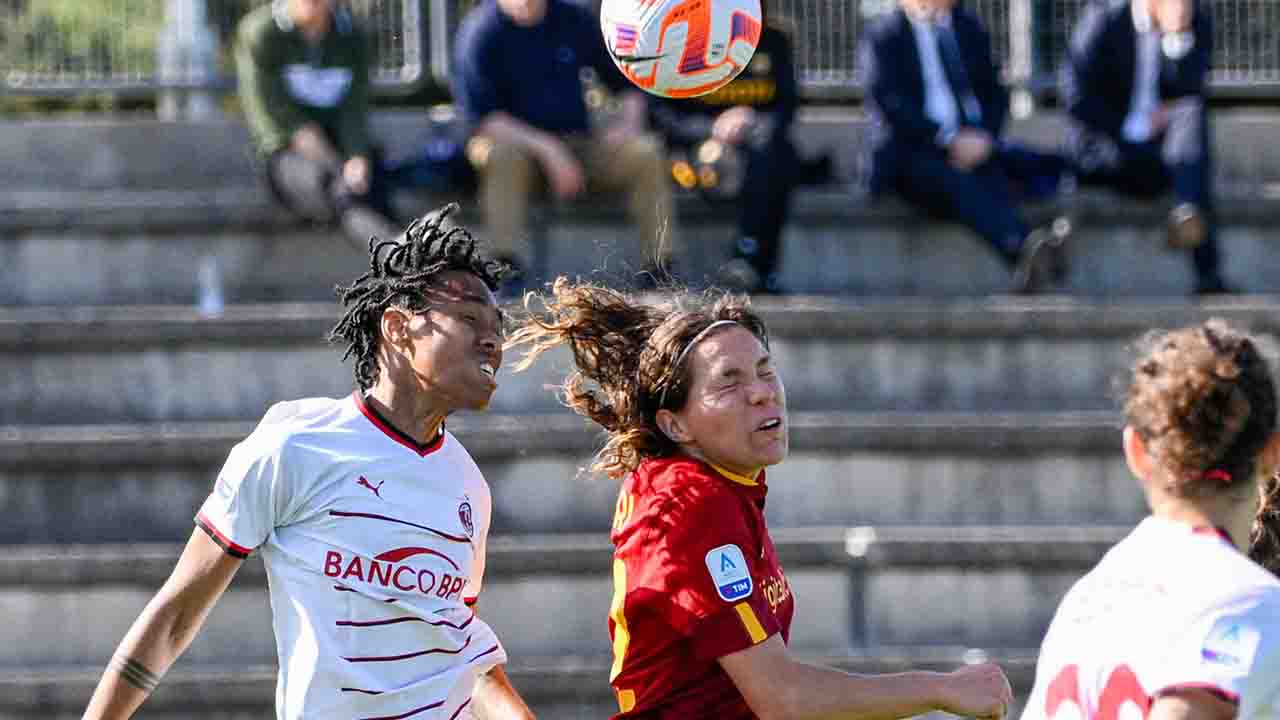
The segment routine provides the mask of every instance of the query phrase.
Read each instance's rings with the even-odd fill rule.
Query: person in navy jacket
[[[1191,249],[1198,294],[1227,291],[1219,272],[1220,258],[1213,226],[1209,129],[1205,101],[1206,80],[1212,53],[1213,33],[1211,16],[1193,0],[1105,0],[1089,5],[1075,28],[1063,77],[1062,96],[1071,121],[1066,144],[1082,183],[1106,186],[1131,196],[1155,198],[1172,190],[1176,200],[1168,223],[1168,244],[1175,249]]]
[[[988,33],[974,14],[956,4],[956,0],[900,0],[900,6],[870,26],[860,46],[867,106],[873,122],[871,192],[895,192],[909,203],[970,227],[987,241],[1012,271],[1014,292],[1038,291],[1065,274],[1065,235],[1031,229],[1017,207],[1020,199],[1052,196],[1067,166],[1062,157],[1017,146],[1000,139],[1009,110],[1008,94],[1000,83]]]

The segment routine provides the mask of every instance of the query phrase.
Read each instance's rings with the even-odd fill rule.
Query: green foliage
[[[164,19],[164,0],[42,0],[36,3],[12,4],[0,42],[0,66],[4,67],[10,83],[19,85],[27,78],[32,81],[58,74],[67,74],[99,80],[105,80],[152,73],[155,67],[155,41]]]

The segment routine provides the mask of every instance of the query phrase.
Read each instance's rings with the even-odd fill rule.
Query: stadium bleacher
[[[1278,332],[1280,261],[1272,250],[1280,207],[1280,114],[1267,107],[1221,110],[1215,115],[1227,277],[1252,295],[1200,306],[1184,298],[1190,282],[1184,259],[1162,250],[1161,210],[1088,193],[1074,201],[1078,251],[1067,295],[1025,300],[989,296],[1004,286],[1004,273],[965,232],[865,198],[859,183],[862,121],[856,107],[810,106],[799,124],[802,145],[835,149],[843,185],[802,193],[786,236],[783,283],[799,295],[761,301],[790,394],[793,456],[771,474],[770,517],[799,607],[793,646],[804,656],[860,672],[942,667],[986,657],[1004,662],[1021,694],[1029,688],[1036,646],[1062,591],[1144,512],[1142,496],[1122,463],[1111,381],[1124,365],[1126,344],[1147,328],[1181,325],[1214,314],[1262,331]],[[247,133],[236,118],[176,123],[131,117],[2,121],[0,131],[0,322],[0,500],[8,512],[0,537],[0,718],[77,718],[117,641],[169,570],[225,454],[274,400],[350,392],[350,372],[321,338],[337,316],[331,287],[358,272],[364,259],[333,232],[299,225],[273,207],[256,174]],[[614,709],[608,688],[609,523],[616,485],[580,474],[599,440],[542,389],[565,364],[554,357],[525,376],[504,373],[490,414],[460,417],[450,425],[477,458],[494,491],[494,533],[483,610],[511,649],[513,681],[546,718],[600,718]],[[261,566],[253,559],[139,718],[270,718],[274,691],[274,647]],[[638,266],[618,209],[571,207],[543,218],[543,269],[617,274]],[[680,221],[697,253],[685,267],[696,280],[727,255],[732,219],[727,211],[684,197]],[[430,130],[425,111],[388,111],[375,117],[376,132],[395,151],[406,152]],[[200,258],[215,258],[227,310],[204,318],[197,308]],[[1053,112],[1018,120],[1018,136],[1051,144],[1062,126]],[[442,197],[401,197],[405,211],[423,211]],[[850,84],[821,75],[817,59],[810,89]],[[1248,50],[1258,66],[1275,60],[1273,48]],[[1252,87],[1263,88],[1275,78],[1259,69]],[[1056,4],[1044,3],[1037,17],[1055,17]]]

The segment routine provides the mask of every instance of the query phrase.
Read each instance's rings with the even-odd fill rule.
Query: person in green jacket
[[[366,37],[347,7],[335,0],[276,0],[247,14],[239,23],[236,56],[240,98],[259,152],[265,158],[268,182],[279,201],[297,214],[314,221],[339,223],[347,236],[362,249],[373,235],[386,240],[396,235],[387,184],[370,143],[368,123],[369,75],[369,51]]]

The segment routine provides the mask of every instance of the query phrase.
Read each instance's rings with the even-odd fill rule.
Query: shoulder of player
[[[677,521],[686,527],[699,527],[723,524],[727,516],[725,509],[738,507],[741,501],[724,480],[720,478],[702,463],[691,459],[677,459],[666,461],[650,475],[646,491],[650,496],[646,504],[665,522]]]
[[[445,438],[440,452],[444,453],[443,457],[455,464],[457,469],[462,471],[473,477],[481,483],[484,483],[483,475],[477,463],[463,444],[446,428],[444,432]]]
[[[902,29],[909,27],[904,13],[899,7],[890,11],[882,13],[867,24],[865,32],[867,40],[873,43],[886,42],[902,33]]]
[[[496,3],[479,3],[466,14],[459,25],[455,43],[457,47],[472,46],[476,44],[497,41],[502,28],[501,18]]]
[[[253,44],[267,41],[269,37],[279,32],[279,27],[276,21],[273,9],[269,4],[257,8],[249,12],[242,18],[237,27],[237,34],[240,42]]]
[[[567,21],[587,25],[598,33],[599,23],[598,17],[585,6],[565,0],[548,0],[548,17],[554,17],[563,22]]]
[[[306,398],[297,400],[279,402],[271,406],[258,424],[242,444],[252,445],[263,450],[284,451],[292,446],[299,445],[301,440],[332,428],[343,416],[343,399],[323,398]]]

